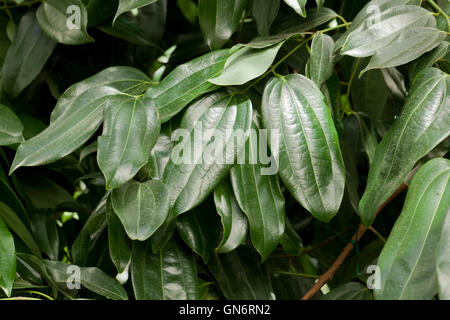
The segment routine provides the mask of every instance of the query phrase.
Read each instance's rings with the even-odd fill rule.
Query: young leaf
[[[75,98],[59,117],[52,121],[49,127],[36,136],[22,143],[19,147],[10,170],[10,174],[20,167],[25,166],[35,166],[53,162],[71,153],[85,143],[95,132],[99,127],[103,118],[103,107],[109,103],[108,96],[120,94],[119,90],[109,87],[93,87]]]
[[[94,39],[88,35],[87,30],[88,15],[85,5],[79,0],[47,0],[42,3],[36,12],[36,17],[43,31],[50,37],[61,43],[69,45],[76,45],[95,41]]]
[[[245,47],[241,48],[230,56],[226,61],[223,72],[217,77],[209,79],[210,82],[214,84],[223,86],[236,85],[241,85],[262,75],[272,64],[281,46],[283,45],[284,41],[282,41],[272,46],[261,49],[257,49],[250,47]]]
[[[169,211],[168,192],[165,186],[162,182],[154,180],[141,183],[135,182],[131,182],[118,189],[113,190],[111,198],[112,207],[122,223],[128,236],[133,240],[145,241],[158,229],[165,220]]]
[[[277,16],[280,4],[280,0],[252,0],[252,5],[251,10],[257,26],[258,33],[263,36],[267,36],[269,34],[269,30],[272,23]]]
[[[220,243],[216,248],[216,252],[221,253],[231,252],[244,242],[247,234],[248,224],[246,217],[240,208],[234,196],[229,180],[225,178],[214,190],[214,199],[217,211],[221,218],[223,229],[222,239]]]
[[[198,9],[200,27],[204,37],[209,47],[213,50],[220,49],[235,31],[238,26],[246,6],[248,0],[199,0]]]
[[[246,155],[245,164],[235,164],[231,170],[231,179],[234,193],[241,208],[247,217],[249,222],[251,239],[254,246],[261,256],[262,261],[266,260],[278,244],[284,232],[285,227],[284,220],[285,201],[279,183],[278,176],[273,173],[270,176],[262,171],[264,167],[261,162],[262,159],[257,155],[261,153],[262,146],[267,146],[267,142],[261,134],[258,140],[256,133],[258,130],[254,130],[248,139],[245,148]],[[256,129],[260,126],[254,124],[252,128]]]
[[[329,109],[320,90],[312,81],[301,75],[292,74],[281,78],[273,78],[266,84],[262,102],[262,110],[263,122],[269,133],[269,142],[272,153],[278,162],[279,174],[284,183],[294,197],[299,202],[318,219],[327,222],[333,218],[340,206],[344,191],[345,177],[345,170],[339,145],[338,138]],[[279,146],[273,144],[272,135],[277,135]]]
[[[158,0],[119,0],[119,6],[113,20],[113,24],[114,24],[117,18],[122,14],[128,11],[146,6]]]
[[[148,89],[145,96],[154,99],[159,111],[159,118],[161,123],[165,122],[182,110],[186,105],[199,96],[204,93],[217,89],[217,87],[208,82],[208,79],[215,77],[222,71],[229,54],[229,50],[224,49],[207,54],[181,65],[176,68],[158,84]]]
[[[36,77],[40,73],[55,47],[57,43],[46,35],[41,29],[32,10],[21,17],[16,36],[13,42],[9,48],[6,55],[1,73],[3,88],[8,96],[13,99],[17,97]]]
[[[170,159],[165,171],[164,182],[168,187],[172,213],[176,215],[186,212],[202,202],[226,174],[234,162],[240,149],[242,149],[248,136],[251,122],[252,108],[250,99],[244,96],[231,96],[223,92],[211,94],[193,103],[185,113],[178,130],[178,139],[183,138],[174,148]],[[194,151],[191,155],[191,147]]]
[[[374,159],[369,171],[366,189],[360,203],[360,214],[364,224],[369,225],[373,222],[377,208],[389,197],[402,182],[418,160],[424,156],[449,135],[450,109],[450,96],[446,94],[450,83],[450,79],[448,75],[435,68],[428,68],[421,72],[412,83],[405,105],[401,114],[376,148]]]
[[[187,254],[179,244],[173,238],[156,255],[152,251],[150,241],[142,242],[135,242],[133,246],[133,252],[131,266],[132,281],[134,293],[137,300],[187,300],[198,299],[199,292],[196,267],[193,256]]]
[[[116,95],[108,98],[108,102],[103,109],[103,133],[98,139],[98,147],[97,160],[100,168],[105,176],[107,189],[112,189],[117,188],[134,177],[139,170],[148,162],[150,152],[157,140],[160,129],[157,110],[152,99],[145,98],[141,99],[124,95]]]
[[[416,173],[410,185],[402,212],[396,222],[378,260],[379,274],[381,278],[379,289],[375,289],[375,298],[379,300],[384,299],[396,300],[401,299],[432,299],[438,290],[436,271],[436,248],[438,244],[442,227],[450,205],[450,160],[440,158],[429,161]]]
[[[308,64],[309,76],[311,80],[315,82],[318,87],[320,88],[322,84],[328,80],[331,76],[333,72],[334,68],[333,54],[334,42],[332,38],[325,34],[319,33],[314,36],[312,41],[311,50],[311,57]]]
[[[438,292],[440,300],[450,300],[450,214],[447,213],[446,217],[442,226],[439,243],[437,250],[437,260],[436,264],[438,285]]]
[[[12,235],[9,231],[1,217],[0,219],[0,288],[2,288],[7,296],[10,297],[14,281],[16,277],[16,260],[14,240]]]
[[[0,146],[13,144],[22,142],[24,139],[22,135],[23,126],[20,120],[14,113],[11,109],[6,106],[0,104]]]
[[[306,17],[306,13],[305,6],[307,2],[307,0],[284,0],[284,2],[297,12],[300,16],[305,17]]]

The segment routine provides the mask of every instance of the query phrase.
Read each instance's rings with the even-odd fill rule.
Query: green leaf
[[[289,35],[296,34],[300,34],[313,29],[337,17],[337,13],[331,9],[324,7],[318,12],[316,8],[308,9],[306,12],[307,18],[300,18],[297,14],[293,14],[281,20],[278,24],[274,24],[272,28],[271,27],[272,34]]]
[[[220,227],[219,217],[214,212],[214,208],[207,199],[205,202],[192,210],[180,216],[177,220],[177,229],[184,242],[195,252],[202,257],[205,264],[208,263],[210,257],[219,241]]]
[[[261,49],[257,49],[249,47],[244,47],[233,53],[226,61],[223,72],[217,77],[209,79],[209,82],[214,84],[223,86],[236,85],[241,85],[264,74],[272,64],[281,46],[283,45],[284,41],[272,46]]]
[[[36,18],[42,29],[48,36],[63,44],[72,45],[77,45],[92,42],[95,40],[87,34],[88,14],[86,8],[80,0],[47,0],[42,3],[36,12]]]
[[[287,217],[286,215],[284,219],[285,223],[285,230],[280,240],[280,244],[282,245],[283,249],[288,255],[297,256],[298,256],[302,253],[303,249],[303,243],[301,238],[296,231]]]
[[[199,96],[204,93],[217,89],[217,87],[207,81],[212,78],[218,75],[223,69],[225,62],[229,55],[229,50],[224,49],[204,55],[184,64],[178,66],[158,84],[148,89],[145,96],[154,99],[159,111],[159,117],[162,124],[182,110],[186,105]]]
[[[280,0],[252,0],[252,7],[251,5],[252,14],[255,20],[258,32],[260,35],[265,36],[269,34],[269,30],[271,25],[277,16],[280,5]]]
[[[200,28],[207,43],[211,50],[216,50],[221,48],[229,38],[230,38],[237,28],[246,6],[248,0],[199,0],[198,8]]]
[[[95,267],[78,267],[80,269],[80,284],[87,289],[93,292],[113,300],[128,300],[126,292],[119,282],[105,273],[101,270]],[[70,277],[73,277],[70,267],[77,267],[76,266],[57,261],[43,260],[48,277],[52,279],[59,287],[65,285],[71,281]]]
[[[307,2],[307,0],[284,0],[284,2],[297,12],[299,15],[305,18],[306,17],[306,13],[305,6]]]
[[[134,177],[139,170],[148,162],[150,152],[157,140],[160,129],[157,110],[152,99],[144,98],[142,99],[125,95],[110,96],[103,110],[103,133],[98,139],[98,149],[97,158],[98,164],[106,179],[106,189],[112,189],[117,188]]]
[[[209,269],[218,283],[220,288],[227,299],[232,300],[271,300],[275,299],[268,271],[265,266],[259,262],[259,257],[255,251],[250,247],[246,245],[242,245],[232,252],[221,254],[213,254],[208,265]]]
[[[150,241],[144,242],[134,243],[131,266],[133,289],[137,300],[175,300],[198,299],[199,293],[196,266],[193,257],[185,252],[173,238],[157,254],[153,254]]]
[[[321,297],[321,300],[372,300],[372,295],[370,291],[367,287],[362,284],[358,282],[348,282],[338,287],[327,294]]]
[[[440,300],[450,300],[450,214],[447,213],[446,217],[442,226],[439,243],[437,250],[437,260],[436,264],[438,285],[438,292]]]
[[[262,102],[262,110],[263,122],[269,133],[269,144],[273,155],[278,162],[279,174],[284,184],[299,203],[320,220],[327,222],[331,220],[339,209],[343,195],[345,180],[345,171],[336,130],[334,126],[330,111],[320,90],[312,81],[301,75],[292,74],[281,78],[273,78],[266,84]],[[279,145],[273,141],[279,141]],[[275,134],[275,139],[271,137]]]
[[[331,76],[333,72],[334,68],[334,60],[333,53],[334,43],[333,39],[329,36],[323,33],[319,33],[314,36],[312,41],[311,48],[311,57],[308,64],[309,78],[316,83],[316,85],[320,88],[322,84],[328,80]]]
[[[166,219],[169,209],[168,191],[166,187],[162,182],[156,180],[142,183],[132,181],[118,189],[113,190],[111,199],[112,207],[122,223],[128,236],[133,240],[145,241],[159,228]]]
[[[50,259],[54,260],[58,260],[59,256],[60,243],[58,231],[55,217],[51,215],[51,212],[47,211],[37,211],[30,215],[31,221],[31,228],[35,239],[40,248]]]
[[[428,68],[421,72],[412,83],[405,105],[401,114],[376,148],[374,159],[369,171],[366,189],[359,205],[361,218],[365,225],[369,225],[373,222],[377,208],[393,193],[406,177],[417,161],[424,156],[449,135],[450,131],[448,124],[450,120],[450,96],[446,94],[450,83],[450,79],[448,75],[435,68]]]
[[[0,104],[0,146],[5,145],[9,145],[22,142],[24,139],[22,134],[23,130],[23,126],[19,118],[15,115],[13,111],[6,106]]]
[[[8,96],[13,99],[17,97],[37,76],[41,71],[56,46],[56,41],[48,37],[41,29],[36,19],[33,11],[30,11],[21,17],[20,21],[15,39],[9,48],[5,59],[1,73],[3,88]]]
[[[116,13],[114,18],[113,23],[114,24],[117,18],[122,14],[128,11],[146,6],[158,0],[119,0],[119,6]]]
[[[449,51],[449,46],[450,42],[444,40],[439,46],[428,52],[424,54],[418,59],[412,62],[409,69],[409,78],[412,80],[423,70],[428,67],[430,67],[436,62],[446,56]]]
[[[318,11],[319,10],[322,8],[325,1],[326,0],[315,0],[317,7]]]
[[[379,274],[381,278],[380,288],[375,290],[375,298],[379,300],[384,299],[396,300],[401,299],[431,299],[438,291],[438,286],[436,272],[436,252],[444,220],[450,207],[450,160],[440,158],[429,161],[416,173],[410,185],[402,211],[394,226],[378,260]]]
[[[149,165],[149,171],[150,175],[153,179],[160,180],[162,179],[164,174],[165,168],[169,160],[171,154],[172,148],[172,143],[171,139],[172,133],[172,124],[169,120],[161,129],[161,132],[154,147],[152,149],[150,154]]]
[[[119,273],[122,273],[127,267],[131,258],[132,251],[131,250],[129,240],[126,235],[124,228],[122,225],[120,220],[112,208],[111,199],[109,196],[106,203],[106,216],[108,227],[108,238],[109,250],[110,256],[112,261],[116,267]]]
[[[234,162],[240,149],[242,149],[248,136],[251,122],[252,108],[250,99],[244,96],[230,95],[223,92],[211,94],[193,103],[184,115],[177,133],[178,141],[182,136],[182,141],[175,146],[165,171],[164,182],[168,187],[171,206],[171,212],[176,215],[186,212],[202,202],[227,173]],[[194,152],[190,153],[192,147]]]
[[[16,260],[14,240],[12,235],[9,231],[2,219],[0,217],[0,286],[4,291],[7,296],[10,297],[13,284],[16,277]]]
[[[17,150],[13,163],[10,170],[10,174],[20,167],[25,166],[34,166],[51,163],[71,153],[85,143],[95,132],[101,124],[103,117],[103,107],[109,103],[109,96],[119,94],[119,91],[111,87],[93,87],[75,98],[62,115],[52,121],[46,129],[36,136],[22,143]]]
[[[26,227],[12,210],[6,205],[2,202],[0,202],[0,217],[7,226],[12,231],[24,242],[34,255],[40,257],[41,255],[40,250],[33,237]]]
[[[402,34],[403,38],[397,38],[387,46],[377,51],[377,52],[371,59],[368,65],[361,73],[362,74],[368,70],[380,68],[389,68],[405,64],[416,59],[426,52],[427,52],[438,46],[446,37],[446,32],[440,30],[435,28],[427,28],[416,27],[405,30]]]
[[[235,196],[239,205],[247,217],[250,228],[250,234],[253,245],[261,256],[262,261],[266,260],[278,244],[284,232],[285,226],[284,221],[285,201],[280,187],[278,176],[272,172],[268,173],[263,171],[268,169],[262,164],[262,160],[258,155],[258,150],[260,155],[262,146],[267,146],[267,142],[261,133],[259,137],[253,133],[260,132],[256,130],[259,126],[255,123],[252,128],[255,129],[247,141],[245,150],[246,154],[245,164],[235,164],[231,170],[231,180]]]
[[[370,21],[362,24],[349,34],[341,50],[341,54],[357,57],[365,57],[377,54],[377,51],[387,47],[391,47],[405,37],[409,36],[406,41],[411,40],[410,35],[406,32],[414,28],[418,30],[425,27],[435,27],[435,20],[430,11],[424,9],[417,6],[404,5],[394,7],[384,11],[376,13],[370,16]]]
[[[221,222],[223,227],[222,239],[216,250],[217,253],[224,253],[232,251],[244,242],[247,234],[248,224],[247,220],[238,203],[233,193],[230,182],[225,178],[214,190],[214,199],[217,211],[221,218]]]

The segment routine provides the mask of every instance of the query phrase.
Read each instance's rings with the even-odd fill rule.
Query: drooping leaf
[[[280,240],[280,244],[282,245],[284,251],[288,254],[293,256],[297,256],[301,254],[303,250],[303,243],[301,238],[298,234],[296,230],[294,228],[292,224],[286,216],[284,220],[285,222],[285,230]]]
[[[15,115],[13,111],[6,106],[0,104],[0,146],[5,145],[9,145],[22,142],[24,139],[22,135],[23,130],[23,126],[19,118]]]
[[[108,98],[108,102],[103,109],[103,134],[98,139],[98,147],[97,160],[100,168],[105,176],[107,189],[112,189],[117,188],[134,177],[139,170],[148,162],[150,151],[156,142],[160,131],[160,124],[158,118],[157,110],[152,99],[145,98],[141,99],[124,95],[116,95]]]
[[[129,240],[126,235],[124,228],[120,220],[112,208],[111,199],[109,196],[106,203],[106,216],[108,227],[108,240],[110,256],[112,261],[120,274],[126,269],[131,258],[131,250]]]
[[[450,300],[450,214],[447,213],[442,228],[440,235],[439,244],[437,250],[437,260],[436,264],[438,285],[438,292],[440,300]]]
[[[402,211],[393,228],[378,260],[379,273],[381,282],[375,292],[375,299],[432,299],[438,290],[436,263],[436,252],[444,220],[450,207],[450,160],[439,158],[427,162],[415,175],[410,185]]]
[[[337,17],[337,13],[331,9],[324,7],[319,10],[318,12],[316,8],[308,9],[306,12],[306,18],[302,18],[295,14],[284,19],[283,19],[278,23],[273,25],[271,29],[272,34],[275,35],[277,34],[284,35],[300,34],[304,32],[309,31]]]
[[[319,33],[314,36],[311,46],[311,57],[308,64],[309,77],[320,88],[322,84],[330,78],[333,72],[334,66],[334,59],[333,54],[334,42],[332,38],[325,34]]]
[[[254,247],[259,253],[263,261],[267,259],[270,254],[278,244],[284,232],[284,227],[285,201],[279,184],[279,180],[276,174],[276,165],[274,165],[273,172],[266,172],[268,168],[262,162],[261,156],[263,147],[267,149],[267,142],[265,138],[262,134],[256,135],[262,131],[255,130],[260,127],[254,121],[253,129],[247,141],[245,151],[246,155],[244,164],[235,164],[231,170],[231,180],[235,196],[239,205],[247,217],[249,223],[251,239]]]
[[[345,170],[339,146],[337,133],[333,123],[330,111],[320,90],[312,81],[301,75],[292,74],[281,78],[273,78],[266,84],[262,102],[262,113],[264,126],[268,129],[269,138],[268,139],[272,154],[278,162],[279,174],[285,185],[294,197],[298,201],[317,218],[327,222],[331,220],[339,208],[343,195],[345,180]],[[276,138],[272,138],[274,134]]]
[[[418,59],[412,62],[409,69],[409,77],[412,81],[416,75],[426,68],[431,67],[434,63],[448,54],[449,50],[449,42],[444,40],[439,46],[428,52],[424,54]]]
[[[113,24],[120,15],[128,11],[146,6],[158,0],[119,0],[119,6],[115,15],[113,22]]]
[[[8,297],[10,296],[13,284],[16,277],[16,261],[14,240],[12,235],[9,231],[1,217],[0,220],[0,286]]]
[[[297,12],[300,16],[305,17],[306,17],[306,13],[305,6],[307,2],[307,0],[284,0],[284,2]]]
[[[255,20],[257,28],[259,34],[263,36],[267,36],[269,34],[269,30],[272,23],[277,16],[280,4],[280,0],[252,0],[252,4],[251,11],[252,9],[252,14]]]
[[[145,96],[154,99],[159,111],[159,119],[162,124],[179,112],[188,104],[203,93],[217,89],[217,87],[207,81],[212,78],[218,75],[223,69],[225,62],[229,55],[228,50],[224,49],[207,54],[177,67],[158,84],[148,89]]]
[[[338,287],[327,294],[321,297],[321,300],[372,300],[372,295],[370,291],[367,287],[362,284],[358,282],[348,282]]]
[[[47,0],[41,4],[36,13],[37,20],[43,31],[50,37],[63,44],[74,45],[82,44],[94,41],[94,39],[88,35],[87,31],[88,15],[86,8],[81,0]]]
[[[85,143],[95,132],[99,127],[103,118],[103,107],[109,103],[108,96],[120,94],[119,91],[111,87],[93,87],[75,98],[68,108],[64,112],[61,116],[51,122],[49,127],[36,136],[22,143],[19,147],[10,170],[10,174],[18,168],[24,166],[35,166],[53,162],[71,153]]]
[[[151,151],[149,161],[149,171],[150,175],[153,179],[160,180],[162,179],[164,174],[165,168],[169,160],[172,149],[172,144],[171,137],[173,132],[172,125],[169,120],[162,128],[159,136],[154,146]]]
[[[173,149],[171,158],[165,170],[164,181],[168,188],[171,205],[171,212],[176,215],[186,212],[204,200],[225,175],[233,164],[239,152],[243,147],[248,136],[251,122],[252,108],[250,99],[244,96],[231,96],[224,92],[211,94],[193,103],[185,113],[177,133],[178,139],[183,138]]]
[[[198,299],[199,292],[196,267],[193,257],[187,254],[181,246],[173,238],[156,255],[152,251],[150,241],[134,243],[131,267],[132,280],[134,293],[137,300],[175,300]]]
[[[247,234],[248,224],[247,220],[238,203],[233,193],[231,185],[228,179],[224,179],[214,190],[214,199],[217,211],[221,218],[223,228],[222,239],[216,250],[217,253],[226,253],[235,250],[238,246],[244,242]]]
[[[369,225],[373,222],[377,208],[389,197],[402,182],[417,161],[425,155],[448,136],[450,132],[448,124],[450,120],[450,97],[447,93],[450,82],[449,76],[438,69],[428,68],[421,72],[412,83],[403,111],[399,117],[377,147],[372,165],[370,167],[366,189],[360,203],[360,214],[364,224]]]
[[[232,35],[238,26],[246,6],[248,0],[199,0],[198,8],[200,28],[207,43],[211,50],[216,50],[221,48]]]
[[[218,254],[213,254],[208,265],[209,269],[214,276],[226,298],[232,300],[271,300],[275,299],[268,271],[265,265],[260,263],[258,254],[252,248],[247,245],[241,245],[235,250],[228,253]]]
[[[223,86],[234,85],[240,85],[258,77],[266,72],[273,62],[281,46],[283,45],[284,41],[272,46],[261,49],[257,49],[249,47],[245,47],[241,48],[230,56],[226,61],[223,72],[217,77],[209,79],[209,82],[214,84]]]
[[[27,14],[23,15],[20,21],[17,32],[13,42],[9,48],[5,59],[1,73],[3,88],[6,94],[13,99],[17,97],[36,77],[41,71],[56,46],[56,42],[45,34],[40,27],[33,11],[29,11]]]
[[[165,220],[167,216],[169,208],[168,191],[166,187],[161,181],[149,181],[141,183],[132,181],[118,189],[113,190],[111,200],[112,207],[122,223],[128,236],[133,240],[145,241],[158,229]]]

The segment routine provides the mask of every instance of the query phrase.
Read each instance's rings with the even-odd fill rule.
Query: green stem
[[[43,297],[49,300],[54,300],[53,298],[41,292],[35,291],[27,291],[27,293],[32,294],[38,295]]]
[[[321,30],[318,31],[322,33],[323,33],[338,29],[343,27],[347,27],[351,25],[353,23],[351,22],[348,22],[332,27]]]
[[[316,275],[301,273],[291,272],[283,271],[279,271],[277,270],[272,273],[274,273],[288,275],[302,277],[304,278],[317,279],[321,276],[317,275]]]
[[[354,78],[360,62],[360,58],[359,57],[356,61],[355,65],[350,78],[348,84],[347,89],[346,96],[347,100],[349,97],[352,84]]]
[[[427,0],[427,1],[433,8],[437,10],[439,14],[443,16],[446,21],[449,32],[450,30],[450,20],[448,15],[444,12],[442,8],[441,8],[432,0]]]
[[[386,239],[375,229],[371,226],[369,226],[368,229],[370,231],[376,235],[379,239],[383,241],[383,243],[386,243]]]

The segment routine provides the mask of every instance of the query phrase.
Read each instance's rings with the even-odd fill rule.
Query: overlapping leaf
[[[24,138],[22,137],[23,126],[19,118],[15,115],[13,111],[6,106],[0,104],[0,145],[9,145],[22,142]]]

